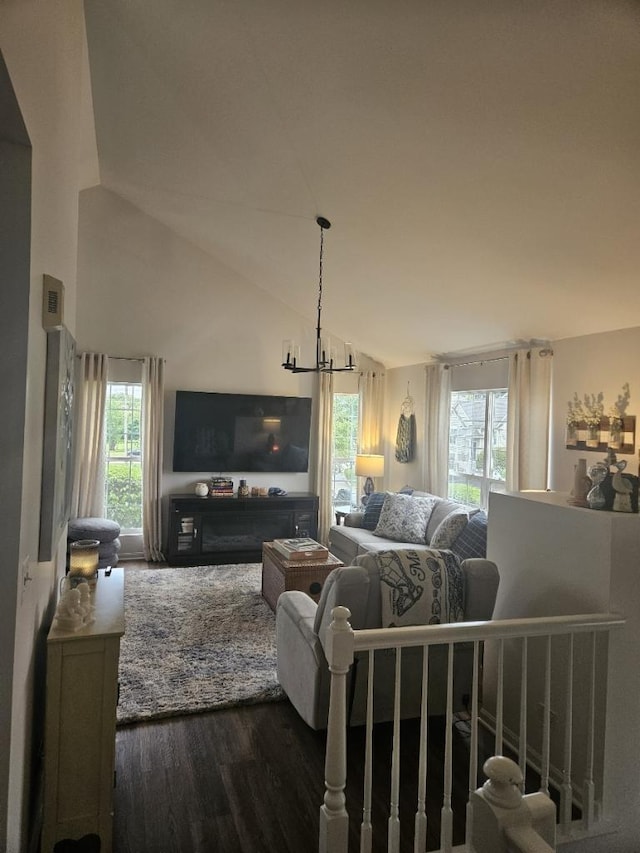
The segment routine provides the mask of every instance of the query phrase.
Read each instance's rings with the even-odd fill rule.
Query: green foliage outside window
[[[449,488],[449,498],[471,506],[481,506],[481,491],[480,487],[463,483],[450,483]]]
[[[139,463],[123,462],[112,462],[108,462],[108,489],[107,496],[106,517],[118,522],[123,530],[142,528],[142,482],[141,467]]]
[[[141,425],[141,413],[142,389],[139,383],[115,383],[109,383],[105,419],[107,461],[105,497],[107,516],[118,522],[123,530],[142,529]]]
[[[358,394],[348,393],[335,393],[333,397],[333,475],[332,492],[334,500],[338,503],[347,504],[355,499],[356,479],[354,466],[357,449],[357,435],[359,399]]]

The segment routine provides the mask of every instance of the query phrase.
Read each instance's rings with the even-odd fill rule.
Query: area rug
[[[284,699],[276,677],[275,615],[261,596],[261,564],[238,564],[219,566],[150,569],[125,569],[125,633],[121,641],[119,673],[120,697],[117,712],[117,724],[123,724],[228,707]]]

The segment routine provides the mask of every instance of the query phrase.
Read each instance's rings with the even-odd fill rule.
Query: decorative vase
[[[593,424],[588,424],[587,428],[586,447],[598,447],[600,442],[600,432],[599,425]]]
[[[587,496],[588,503],[590,508],[598,510],[604,509],[606,502],[605,496],[603,491],[601,485],[609,475],[609,468],[604,462],[597,462],[589,470],[589,475],[591,478],[593,485]]]
[[[608,443],[609,447],[619,450],[623,442],[623,427],[624,429],[623,419],[619,417],[611,417],[609,425],[609,439]]]
[[[208,486],[206,482],[198,482],[195,486],[195,494],[199,496],[204,497],[208,495],[209,490]]]
[[[573,447],[577,446],[578,440],[578,427],[577,423],[573,422],[568,422],[566,430],[566,447]]]
[[[572,506],[589,507],[589,503],[587,496],[591,488],[592,484],[591,480],[587,474],[587,462],[585,458],[580,458],[574,468],[574,484],[572,492],[572,496],[569,502]]]

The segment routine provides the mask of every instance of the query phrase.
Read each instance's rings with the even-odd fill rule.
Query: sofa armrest
[[[490,560],[479,558],[470,558],[461,562],[465,577],[465,621],[483,621],[492,619],[499,583],[499,573],[496,564]]]
[[[364,512],[360,511],[354,511],[347,514],[344,518],[344,525],[348,527],[354,527],[361,528],[363,525],[364,516]]]

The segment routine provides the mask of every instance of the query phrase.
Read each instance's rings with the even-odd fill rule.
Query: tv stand
[[[291,493],[285,496],[263,497],[200,497],[193,495],[170,495],[169,500],[169,531],[167,558],[169,565],[176,566],[260,562],[262,558],[262,543],[278,538],[303,537],[317,537],[319,497],[308,493]]]

